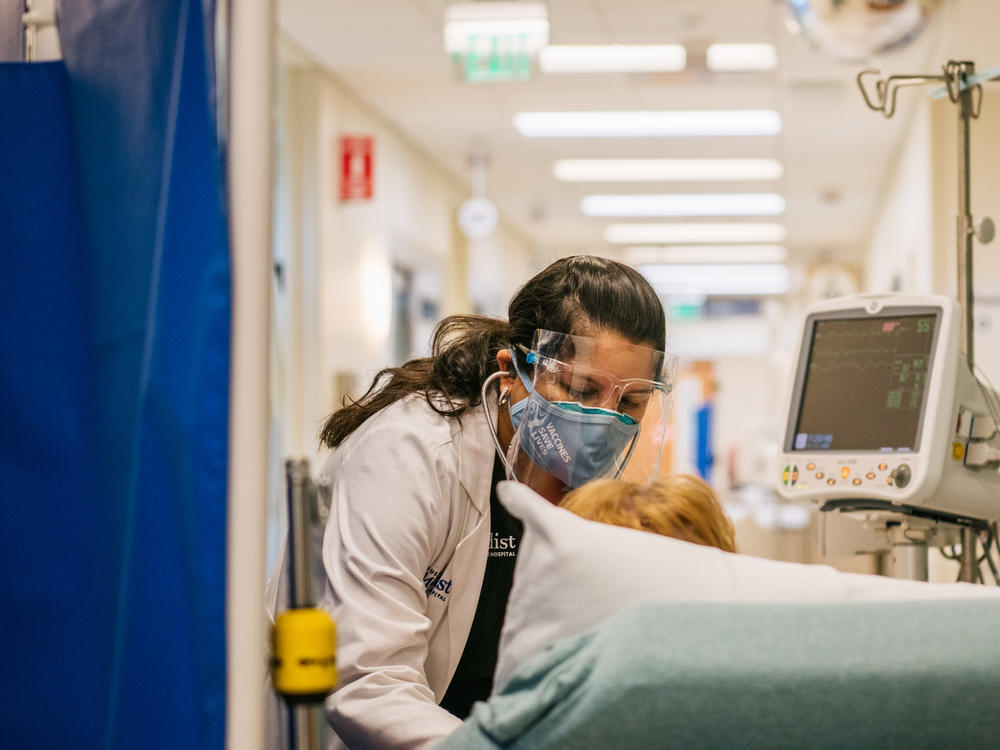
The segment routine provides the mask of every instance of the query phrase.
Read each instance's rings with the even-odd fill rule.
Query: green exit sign
[[[526,80],[532,76],[532,58],[530,54],[528,40],[525,35],[475,35],[469,37],[464,52],[454,52],[451,57],[459,75],[465,82],[504,82]]]

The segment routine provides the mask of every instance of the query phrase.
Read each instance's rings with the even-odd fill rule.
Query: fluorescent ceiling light
[[[639,266],[638,269],[660,295],[760,295],[785,293],[789,287],[789,271],[786,265],[779,264],[652,264]]]
[[[649,246],[634,246],[626,248],[623,252],[625,262],[634,266],[657,263],[784,263],[788,256],[786,248],[779,245],[748,245],[678,245],[665,247]]]
[[[609,45],[549,45],[539,51],[539,69],[545,73],[618,73],[673,72],[683,71],[686,66],[686,51],[683,46],[670,44],[658,45],[632,45],[613,44]]]
[[[782,164],[776,160],[764,158],[746,159],[569,159],[556,161],[553,169],[555,177],[562,181],[623,181],[715,181],[778,180],[783,174]]]
[[[444,37],[446,52],[450,54],[463,54],[471,49],[484,46],[488,49],[495,39],[516,41],[519,49],[527,54],[533,54],[548,43],[549,25],[547,9],[543,2],[491,2],[483,0],[479,2],[458,3],[448,6],[445,10]]]
[[[710,110],[706,111],[595,111],[573,112],[527,112],[516,114],[513,124],[524,137],[635,137],[775,135],[782,129],[779,113],[771,110]]]
[[[634,223],[612,224],[607,226],[604,231],[604,240],[613,244],[643,244],[648,243],[683,244],[708,243],[712,244],[745,242],[776,243],[784,241],[787,235],[783,225],[772,223],[758,223],[734,222],[730,223]]]
[[[766,193],[754,194],[674,194],[652,195],[593,195],[584,197],[581,201],[581,210],[586,216],[601,217],[674,217],[729,216],[776,216],[785,211],[785,201],[781,195]]]
[[[713,44],[708,47],[706,55],[706,63],[709,70],[715,72],[733,72],[766,71],[773,70],[777,65],[777,55],[774,46],[770,44]]]

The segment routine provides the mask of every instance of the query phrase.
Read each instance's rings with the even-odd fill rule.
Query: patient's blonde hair
[[[713,489],[700,478],[685,474],[676,474],[647,485],[619,480],[605,479],[591,482],[567,494],[559,505],[586,519],[655,533],[732,552],[736,551],[733,525],[725,514]]]

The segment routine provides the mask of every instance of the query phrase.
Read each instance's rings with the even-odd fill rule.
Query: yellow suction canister
[[[325,696],[335,688],[337,680],[336,665],[336,635],[334,622],[325,611],[315,608],[299,608],[286,610],[277,616],[272,632],[272,677],[275,690],[291,703],[321,702]]]

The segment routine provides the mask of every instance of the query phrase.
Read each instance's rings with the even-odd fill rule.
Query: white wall
[[[934,245],[932,238],[932,194],[929,102],[921,97],[908,129],[906,140],[900,145],[897,163],[872,233],[867,259],[863,289],[869,292],[900,291],[931,293],[933,287],[932,276]],[[878,115],[872,111],[873,128],[879,125]],[[912,91],[903,91],[907,94],[920,95]]]

